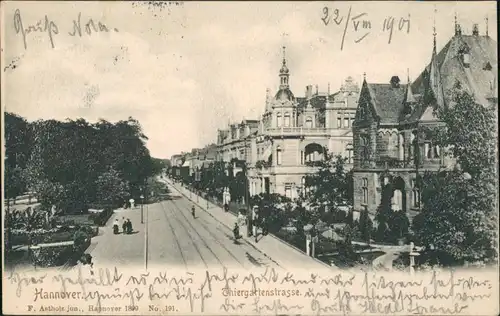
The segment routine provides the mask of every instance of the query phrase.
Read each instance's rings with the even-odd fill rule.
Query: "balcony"
[[[405,162],[400,160],[387,160],[383,161],[377,161],[375,164],[376,168],[391,169],[405,168],[407,164],[405,166]]]
[[[264,133],[270,136],[325,136],[329,135],[329,129],[323,128],[319,128],[297,127],[282,127],[280,128],[270,128],[266,129]]]

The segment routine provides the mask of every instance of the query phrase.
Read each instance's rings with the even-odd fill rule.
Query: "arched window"
[[[363,200],[363,204],[368,204],[368,180],[367,178],[363,178],[362,181]]]
[[[434,147],[434,158],[439,158],[440,156],[440,149],[439,145],[432,146]]]
[[[348,143],[346,147],[346,153],[347,163],[352,164],[354,160],[353,149],[353,147],[351,143]]]
[[[276,151],[276,161],[277,165],[281,165],[282,163],[282,151],[280,147],[281,146],[277,146]]]
[[[281,127],[282,122],[282,118],[281,113],[277,113],[277,123],[276,125],[278,128]]]
[[[399,160],[404,160],[404,137],[402,133],[400,133],[399,136],[399,142],[398,146],[399,151],[398,156],[399,156]]]
[[[306,123],[305,126],[306,128],[310,128],[314,127],[312,125],[312,119],[309,115],[306,119]]]
[[[401,190],[397,189],[394,192],[394,194],[392,200],[392,209],[395,211],[401,211],[402,209],[403,199]]]
[[[393,131],[393,132],[390,133],[388,139],[389,140],[388,153],[390,156],[395,158],[398,157],[398,133],[397,133]]]
[[[284,126],[286,127],[290,127],[290,113],[286,112],[284,115]]]

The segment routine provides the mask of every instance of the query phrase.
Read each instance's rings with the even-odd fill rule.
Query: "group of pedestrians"
[[[132,224],[129,218],[125,219],[125,217],[122,217],[122,230],[123,234],[130,234],[134,231],[133,230]],[[116,218],[113,225],[114,233],[117,234],[119,233],[119,222],[118,218]]]

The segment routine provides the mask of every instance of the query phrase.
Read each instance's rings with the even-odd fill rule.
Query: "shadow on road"
[[[260,262],[247,252],[245,253],[247,258],[253,265],[258,266],[262,266],[262,263]]]
[[[123,233],[123,232],[120,234],[125,235],[133,235],[139,233],[139,231],[133,231],[129,233]]]

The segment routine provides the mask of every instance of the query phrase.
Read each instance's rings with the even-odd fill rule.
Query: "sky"
[[[303,97],[306,85],[318,85],[319,92],[326,92],[330,82],[332,94],[349,75],[361,84],[364,72],[369,82],[388,83],[392,75],[398,75],[405,83],[408,69],[411,78],[416,78],[430,60],[434,20],[439,51],[453,35],[455,14],[464,34],[471,34],[473,24],[477,22],[481,36],[485,34],[487,23],[490,37],[497,40],[496,2],[232,2],[157,2],[153,5],[147,2],[2,2],[2,110],[19,114],[29,120],[79,118],[95,121],[102,118],[112,122],[132,117],[138,119],[149,139],[147,145],[153,157],[164,158],[215,142],[217,130],[244,119],[259,119],[265,108],[266,88],[275,94],[279,85],[278,75],[285,45],[292,92]],[[33,31],[40,20],[38,31]],[[80,21],[81,36],[77,30]]]

